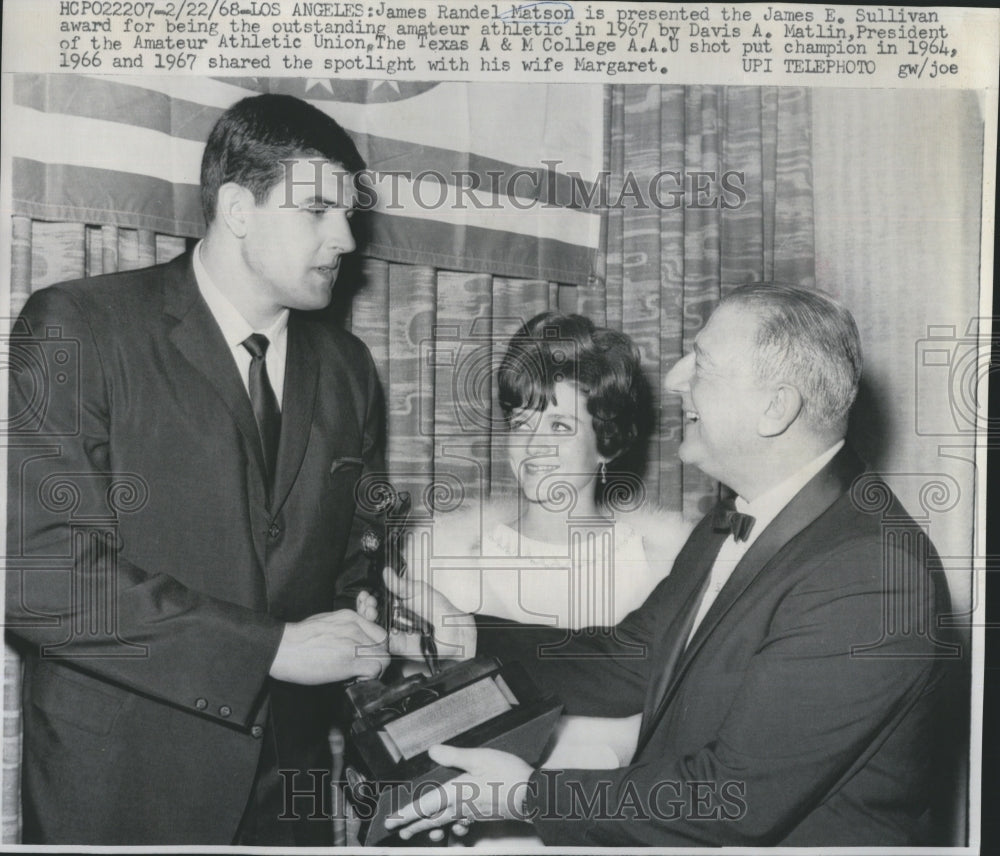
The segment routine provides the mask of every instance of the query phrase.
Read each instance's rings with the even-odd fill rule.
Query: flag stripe
[[[562,161],[565,170],[587,176],[598,172],[603,161],[601,142],[601,118],[603,111],[603,88],[598,84],[563,84],[547,86],[534,83],[436,83],[433,88],[402,100],[360,103],[313,96],[323,91],[315,87],[306,91],[297,78],[211,78],[180,76],[48,75],[19,74],[14,76],[104,81],[215,108],[222,112],[239,98],[267,91],[291,92],[294,81],[300,84],[295,94],[327,112],[353,131],[432,147],[453,148],[460,141],[470,151],[505,163],[523,163],[528,155],[547,152]],[[370,81],[334,81],[336,86],[371,85]],[[465,128],[457,130],[457,121],[465,121]]]
[[[477,83],[442,82],[416,95],[393,101],[358,103],[343,101],[313,100],[317,106],[327,105],[336,119],[350,129],[379,136],[404,139],[409,143],[468,151],[503,162],[539,166],[541,157],[550,155],[562,161],[561,169],[587,176],[594,174],[603,163],[603,89],[599,84]],[[309,100],[312,89],[302,96]]]
[[[99,225],[112,225],[145,229],[185,237],[200,237],[204,232],[198,185],[174,183],[155,177],[75,165],[44,163],[16,156],[13,160],[13,206],[15,213],[45,220],[64,220]]]
[[[165,94],[155,89],[139,87],[101,78],[62,76],[20,75],[15,78],[14,103],[19,106],[46,113],[120,124],[150,130],[197,143],[200,151],[213,126],[226,108],[208,106]],[[593,195],[597,175],[568,175],[555,168],[557,158],[552,158],[548,164],[519,165],[475,154],[364,133],[349,127],[369,169],[377,172],[404,171],[412,175],[431,173],[452,185],[472,186],[569,208],[578,208]],[[49,139],[65,146],[73,135],[60,134]],[[320,101],[317,106],[336,118],[337,110]]]
[[[45,164],[25,158],[15,158],[13,193],[15,211],[42,220],[65,220],[100,224],[105,223],[190,237],[204,235],[197,185],[178,185],[148,176],[56,164]],[[370,218],[371,237],[362,250],[382,259],[490,274],[496,269],[496,258],[502,258],[510,276],[549,279],[559,282],[579,282],[583,271],[589,270],[591,251],[585,246],[530,234],[518,234],[480,226],[454,226],[435,219],[421,219],[404,215],[373,212]],[[160,200],[174,196],[174,210],[199,212],[197,218],[178,220],[167,215]]]
[[[382,216],[375,214],[372,218],[372,237],[366,248],[367,252],[387,260],[481,273],[496,273],[498,259],[502,259],[504,267],[510,277],[549,280],[568,283],[584,284],[588,276],[582,272],[591,270],[592,252],[587,248],[550,238],[539,238],[472,226],[441,232],[447,227],[430,220],[420,220],[405,216]],[[451,240],[442,240],[442,234],[447,235]]]
[[[601,219],[598,213],[537,204],[532,199],[500,197],[491,194],[467,192],[459,197],[454,189],[430,177],[417,182],[400,178],[392,188],[386,179],[376,189],[379,198],[374,210],[389,216],[404,216],[424,220],[429,219],[459,227],[466,225],[540,238],[550,238],[592,249],[598,245]],[[397,208],[389,207],[395,201]]]
[[[13,199],[16,212],[44,219],[68,219],[100,224],[116,224],[199,237],[204,231],[198,183],[171,182],[155,176],[62,163],[44,163],[33,159],[14,157]],[[427,179],[415,187],[413,182],[399,180],[391,191],[379,196],[378,216],[427,220],[454,227],[472,226],[531,237],[555,239],[566,245],[594,246],[599,234],[600,221],[598,215],[535,206],[528,200],[505,201],[483,195],[465,194],[458,208],[453,190]],[[524,208],[530,206],[532,217],[526,217]],[[469,202],[474,197],[480,207]],[[395,202],[396,208],[384,207]]]
[[[249,88],[221,80],[200,78],[120,78],[85,75],[14,75],[14,102],[5,118],[13,167],[14,212],[37,218],[120,225],[189,237],[203,234],[198,182],[205,137],[224,109],[243,96],[263,90],[305,94],[329,91],[330,99],[306,98],[351,131],[368,163],[378,196],[369,218],[371,239],[364,252],[390,260],[510,276],[582,283],[590,277],[601,230],[602,211],[584,209],[583,200],[595,196],[600,156],[588,107],[601,88],[439,83],[273,79],[248,80]]]
[[[9,137],[11,154],[53,164],[67,164],[149,176],[175,183],[198,183],[204,142],[190,141],[147,128],[95,119],[37,111],[12,105],[5,116],[5,121],[12,121]]]
[[[228,105],[213,107],[169,95],[151,88],[137,86],[115,80],[65,75],[46,75],[27,74],[14,76],[14,104],[47,113],[95,119],[135,126],[204,144],[213,126]]]
[[[588,176],[568,175],[543,165],[518,165],[488,158],[471,153],[411,144],[405,141],[367,135],[350,129],[369,168],[376,172],[406,171],[416,177],[424,172],[434,174],[453,186],[472,186],[506,195],[535,200],[543,204],[572,209],[581,209],[585,200],[595,197],[594,189],[598,174]]]

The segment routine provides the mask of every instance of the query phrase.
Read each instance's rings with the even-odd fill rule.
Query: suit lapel
[[[184,256],[184,265],[170,268],[166,282],[164,312],[177,320],[168,337],[189,363],[213,385],[232,415],[244,438],[245,444],[261,478],[265,471],[264,460],[257,427],[248,396],[231,353],[211,312],[200,296],[194,276],[190,256]]]
[[[693,659],[717,626],[758,575],[780,550],[823,513],[850,488],[852,482],[864,469],[858,458],[845,446],[826,467],[804,486],[772,521],[739,562],[700,624],[693,637],[669,673],[665,690],[657,702],[654,712],[644,724],[635,755],[641,750],[666,710]],[[713,508],[705,520],[710,521],[715,512]],[[712,552],[709,570],[718,549]]]
[[[258,430],[249,398],[229,349],[214,318],[199,294],[190,259],[186,256],[167,271],[164,306],[166,314],[177,320],[169,335],[172,342],[191,365],[212,384],[230,412],[242,435],[263,490],[266,472]],[[281,431],[273,495],[270,511],[273,516],[285,501],[299,471],[308,441],[317,392],[318,367],[306,323],[293,312],[289,320]]]
[[[690,630],[691,620],[697,608],[715,558],[726,535],[713,532],[710,514],[694,530],[676,560],[670,577],[678,583],[667,603],[675,608],[662,616],[664,630],[655,643],[653,653],[655,660],[654,675],[646,696],[640,740],[640,746],[648,734],[660,700],[666,692],[670,677],[683,651],[684,642]]]
[[[316,398],[319,374],[316,353],[309,338],[309,329],[305,321],[292,312],[289,319],[280,440],[271,511],[275,516],[287,498],[301,466],[309,438]]]

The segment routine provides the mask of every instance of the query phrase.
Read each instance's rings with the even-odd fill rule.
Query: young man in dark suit
[[[848,312],[817,292],[757,284],[728,294],[665,382],[684,399],[685,433],[679,455],[736,492],[735,508],[723,505],[698,524],[664,582],[608,637],[577,634],[567,642],[550,628],[517,627],[479,616],[455,630],[441,642],[525,662],[537,682],[562,697],[568,713],[603,716],[643,714],[631,763],[616,770],[534,770],[517,757],[495,751],[436,747],[430,753],[439,763],[469,771],[445,791],[447,805],[441,810],[436,792],[402,810],[392,821],[406,839],[416,831],[454,821],[511,817],[529,820],[547,844],[582,846],[894,846],[931,843],[927,823],[934,786],[933,758],[945,737],[937,725],[946,664],[959,650],[943,639],[934,619],[949,608],[934,549],[885,484],[868,473],[843,441],[862,370],[857,326]],[[418,591],[439,627],[449,605],[431,591]],[[546,658],[545,643],[564,642]]]
[[[378,674],[386,660],[383,631],[348,608],[366,569],[359,542],[368,522],[356,509],[356,485],[382,469],[382,405],[373,359],[359,340],[315,314],[329,304],[342,256],[356,249],[350,223],[362,160],[346,131],[319,110],[288,96],[264,95],[239,101],[220,118],[207,143],[200,173],[207,234],[194,250],[165,265],[53,286],[31,296],[12,337],[11,418],[17,436],[10,449],[7,623],[24,656],[23,841],[50,844],[330,844],[328,728],[332,717],[331,683]],[[65,354],[42,388],[30,372],[16,370],[59,345]]]

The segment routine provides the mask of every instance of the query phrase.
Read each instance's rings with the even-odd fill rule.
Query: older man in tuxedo
[[[683,400],[685,431],[679,455],[736,492],[735,507],[724,502],[697,526],[664,582],[607,638],[578,634],[547,658],[545,643],[560,639],[551,629],[514,627],[480,616],[445,640],[472,651],[522,659],[539,684],[558,693],[571,713],[605,716],[643,714],[631,763],[617,770],[533,769],[512,754],[439,746],[430,752],[440,763],[468,771],[443,792],[448,804],[441,808],[434,793],[403,809],[391,822],[404,836],[445,822],[517,817],[530,821],[548,844],[587,846],[870,846],[927,843],[926,821],[933,785],[932,760],[944,664],[957,650],[936,638],[934,617],[948,608],[933,549],[884,484],[869,474],[844,443],[848,416],[862,372],[857,326],[847,311],[817,292],[774,285],[751,285],[728,294],[665,381]],[[882,498],[884,513],[913,537],[886,541],[881,516],[865,505],[873,492]],[[425,590],[438,623],[449,605]]]
[[[367,522],[355,509],[358,482],[381,469],[382,404],[374,365],[366,346],[316,313],[329,304],[342,257],[356,248],[351,226],[362,160],[346,131],[318,109],[288,96],[264,95],[236,103],[218,120],[205,148],[200,177],[208,234],[192,251],[165,265],[54,286],[32,295],[13,333],[10,413],[17,436],[10,449],[7,626],[24,655],[24,841],[47,844],[330,844],[328,731],[333,683],[378,673],[387,660],[382,630],[347,608],[367,568],[359,546]],[[56,351],[50,387],[38,388],[33,373],[17,369]]]

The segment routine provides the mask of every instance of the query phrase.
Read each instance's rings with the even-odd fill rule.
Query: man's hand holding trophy
[[[370,563],[369,588],[357,597],[358,614],[385,627],[393,663],[380,678],[359,681],[346,689],[353,719],[350,742],[354,752],[346,772],[348,791],[363,823],[362,842],[368,846],[384,840],[407,818],[410,822],[401,837],[409,838],[424,827],[411,821],[452,810],[444,784],[460,776],[470,795],[466,802],[471,817],[459,814],[466,822],[481,816],[476,803],[475,761],[479,753],[509,753],[524,782],[543,752],[562,709],[556,698],[541,693],[517,664],[505,665],[490,657],[476,657],[476,625],[473,617],[460,611],[431,586],[408,575],[403,549],[410,506],[410,496],[386,486],[379,511],[385,523],[384,536],[370,528],[361,542]],[[484,813],[496,802],[485,781],[480,788]],[[504,800],[512,805],[512,816],[525,797]]]

